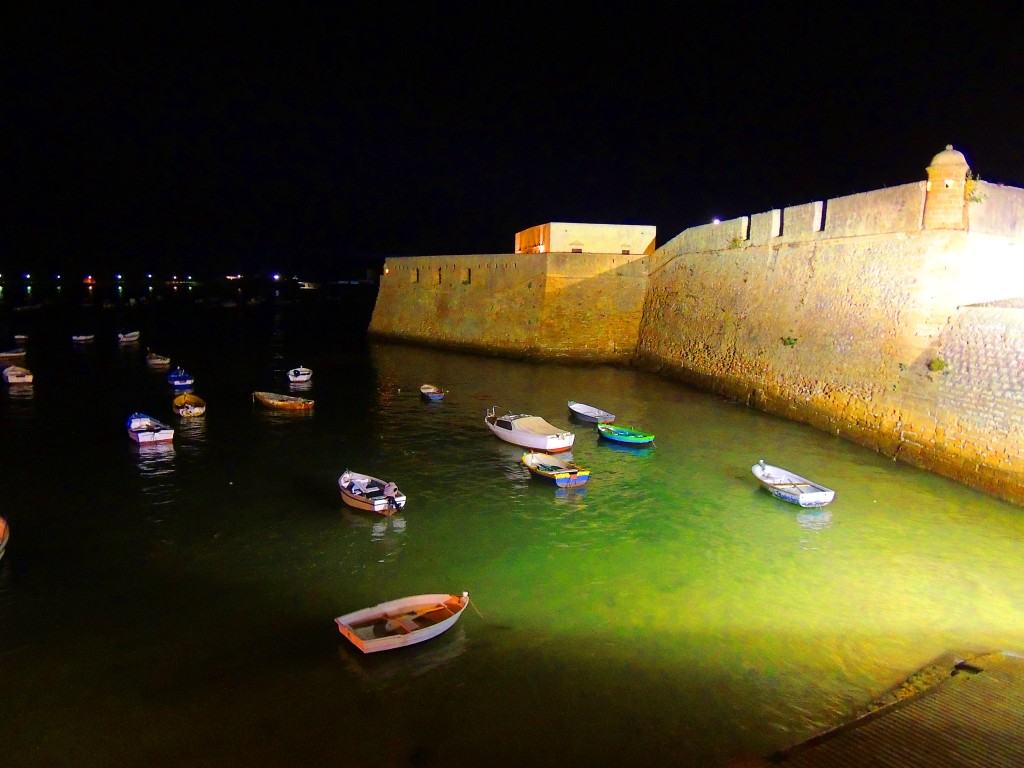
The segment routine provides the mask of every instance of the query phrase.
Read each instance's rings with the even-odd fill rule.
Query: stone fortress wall
[[[820,428],[1017,503],[1024,503],[1024,189],[972,181],[964,155],[950,148],[934,157],[924,181],[689,228],[649,255],[554,253],[388,259],[370,329],[371,335],[499,354],[630,363]]]

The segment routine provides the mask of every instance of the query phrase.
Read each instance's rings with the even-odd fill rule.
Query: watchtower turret
[[[967,219],[965,193],[965,185],[969,167],[963,154],[954,149],[952,145],[946,145],[945,150],[935,155],[927,169],[928,176],[923,225],[923,229],[950,229],[963,230],[967,228]]]

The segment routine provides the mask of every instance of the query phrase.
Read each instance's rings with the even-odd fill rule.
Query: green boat
[[[655,438],[654,434],[646,433],[641,431],[609,424],[598,423],[596,426],[601,437],[617,443],[633,446],[642,446],[652,444]]]

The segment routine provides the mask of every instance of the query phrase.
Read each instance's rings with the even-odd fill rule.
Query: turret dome
[[[931,166],[966,166],[967,162],[965,156],[959,151],[954,149],[951,144],[947,144],[944,150],[934,156],[931,162]]]

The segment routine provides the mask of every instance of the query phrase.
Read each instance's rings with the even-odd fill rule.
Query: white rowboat
[[[600,408],[571,400],[568,400],[568,407],[576,417],[582,421],[593,423],[612,423],[615,419],[615,415]]]
[[[394,482],[387,482],[375,477],[351,471],[346,469],[339,478],[338,485],[344,502],[354,508],[378,513],[387,516],[391,516],[404,507],[407,500],[405,494],[400,491]]]
[[[761,459],[752,469],[753,474],[764,487],[776,497],[788,502],[796,504],[802,507],[820,507],[826,505],[832,501],[835,495],[834,491],[797,475],[784,469],[772,465],[768,465]]]
[[[335,619],[341,633],[364,653],[372,653],[416,644],[440,635],[456,623],[469,603],[468,591],[459,595],[438,593],[408,596],[340,616]]]

